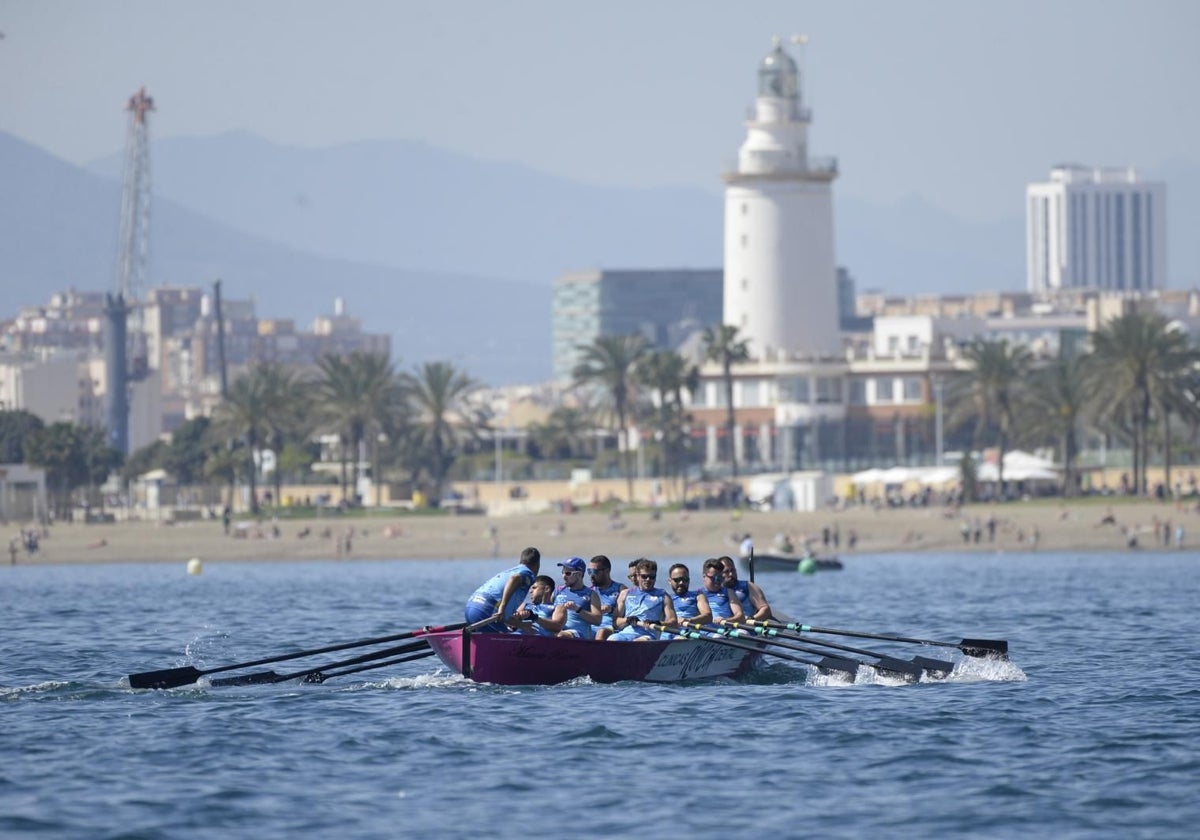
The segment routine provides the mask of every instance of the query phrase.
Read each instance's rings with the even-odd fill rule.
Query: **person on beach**
[[[472,625],[494,616],[500,619],[477,629],[477,632],[508,632],[505,623],[523,602],[540,568],[541,555],[537,548],[529,547],[522,551],[519,565],[510,568],[498,573],[481,585],[468,600],[464,612],[464,619]]]
[[[600,598],[594,589],[585,585],[584,578],[586,567],[585,561],[579,557],[573,557],[556,565],[562,567],[563,583],[554,593],[554,606],[564,606],[566,619],[565,627],[559,632],[559,636],[592,639],[594,635],[593,627],[599,625],[602,619]]]
[[[642,558],[637,561],[638,588],[624,590],[618,598],[614,618],[615,633],[608,637],[608,641],[647,641],[659,638],[659,631],[645,626],[640,622],[649,621],[675,625],[677,620],[671,599],[667,592],[654,586],[657,576],[657,562]]]
[[[606,555],[597,555],[588,560],[588,571],[593,589],[599,597],[600,605],[601,622],[595,633],[596,640],[604,640],[614,632],[613,623],[613,615],[617,599],[626,586],[611,579],[611,560]]]
[[[677,563],[669,568],[668,576],[672,602],[677,618],[680,622],[686,621],[701,625],[710,624],[713,620],[713,615],[704,590],[690,590],[690,570],[685,564]],[[675,638],[683,638],[673,634],[668,634]]]
[[[746,618],[764,621],[772,618],[772,611],[763,591],[756,583],[739,580],[734,560],[728,556],[722,556],[719,560],[723,569],[725,586],[735,593]]]

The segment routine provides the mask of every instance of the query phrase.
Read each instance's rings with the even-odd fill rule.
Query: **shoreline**
[[[781,553],[772,547],[777,534],[789,535],[799,556],[805,539],[818,556],[852,557],[856,555],[907,552],[1096,551],[1113,552],[1178,551],[1200,546],[1200,504],[1188,499],[1181,503],[1107,497],[1097,500],[1050,500],[969,505],[957,511],[943,507],[874,509],[861,507],[813,512],[733,512],[725,510],[663,512],[657,519],[647,510],[630,511],[615,519],[602,512],[520,514],[506,517],[413,515],[362,519],[322,518],[246,523],[232,530],[245,536],[227,536],[220,521],[182,522],[170,525],[148,522],[52,525],[33,555],[19,548],[14,565],[64,565],[98,563],[220,562],[334,560],[516,558],[525,546],[537,546],[548,560],[605,553],[615,563],[641,556],[664,560],[736,554],[739,536],[750,533],[759,554]],[[22,526],[9,522],[1,532],[10,540],[18,536]],[[0,565],[13,566],[8,543]],[[351,528],[349,552],[340,546]],[[1131,533],[1136,537],[1137,547],[1128,546]]]

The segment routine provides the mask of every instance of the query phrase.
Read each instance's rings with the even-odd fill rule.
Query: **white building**
[[[762,60],[758,72],[758,94],[734,171],[722,175],[726,185],[725,216],[724,323],[737,327],[750,344],[751,356],[762,359],[830,357],[840,353],[840,343],[831,184],[838,172],[833,159],[816,160],[809,157],[807,132],[812,113],[802,105],[799,73],[796,64],[776,40],[775,48]]]
[[[1030,184],[1027,188],[1027,283],[1029,292],[1041,293],[1070,288],[1090,288],[1104,290],[1141,291],[1164,288],[1167,281],[1165,183],[1141,180],[1134,169],[1094,168],[1065,164],[1052,169],[1049,182]]]

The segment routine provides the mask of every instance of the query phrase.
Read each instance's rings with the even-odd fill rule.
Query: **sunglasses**
[[[567,575],[578,574],[582,574],[581,570],[568,569],[564,568],[562,573],[565,577]]]
[[[686,583],[690,581],[690,577],[680,577],[678,578],[671,578],[671,582],[676,583]]]
[[[590,576],[596,576],[605,572],[607,570],[597,569],[588,569],[587,571]]]
[[[642,574],[640,573],[635,576],[644,580],[655,580],[657,575],[653,574]]]
[[[706,578],[712,580],[723,580],[723,573],[718,572],[714,574],[707,574],[703,576]]]

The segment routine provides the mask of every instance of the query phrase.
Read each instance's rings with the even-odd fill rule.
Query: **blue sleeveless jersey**
[[[755,611],[750,598],[748,581],[738,580],[736,584],[732,587],[736,594],[744,612],[747,617],[752,616]]]
[[[592,589],[584,586],[577,590],[572,590],[560,585],[554,595],[553,605],[557,606],[561,604],[572,603],[577,605],[582,609],[590,609]],[[584,639],[592,639],[594,635],[592,626],[582,619],[577,611],[570,609],[566,609],[566,622],[563,629],[575,631],[578,637]]]
[[[544,619],[551,619],[555,608],[553,604],[529,604],[525,607],[537,616]],[[533,626],[537,634],[543,636],[551,636],[556,635],[552,631],[545,629],[540,623],[535,622]]]
[[[733,614],[730,604],[730,594],[727,588],[723,587],[716,592],[712,592],[705,588],[704,593],[709,603],[714,619],[721,618],[732,618]]]
[[[625,587],[624,585],[612,580],[608,586],[603,588],[594,586],[592,588],[598,596],[602,607],[608,608],[608,612],[602,615],[601,627],[613,627],[613,619],[612,612],[620,593]]]
[[[624,614],[627,618],[637,618],[645,620],[661,622],[665,615],[664,604],[669,595],[662,589],[655,588],[648,591],[637,589],[630,589],[625,597]]]
[[[672,592],[671,596],[677,617],[681,620],[691,619],[697,617],[700,613],[698,605],[698,598],[701,592],[697,590],[687,592],[682,595],[677,595]]]
[[[506,584],[515,573],[521,575],[523,580],[509,601],[504,617],[509,618],[522,604],[535,577],[533,570],[523,565],[517,565],[495,575],[479,587],[473,594],[469,600],[469,604],[493,609],[498,605]]]

